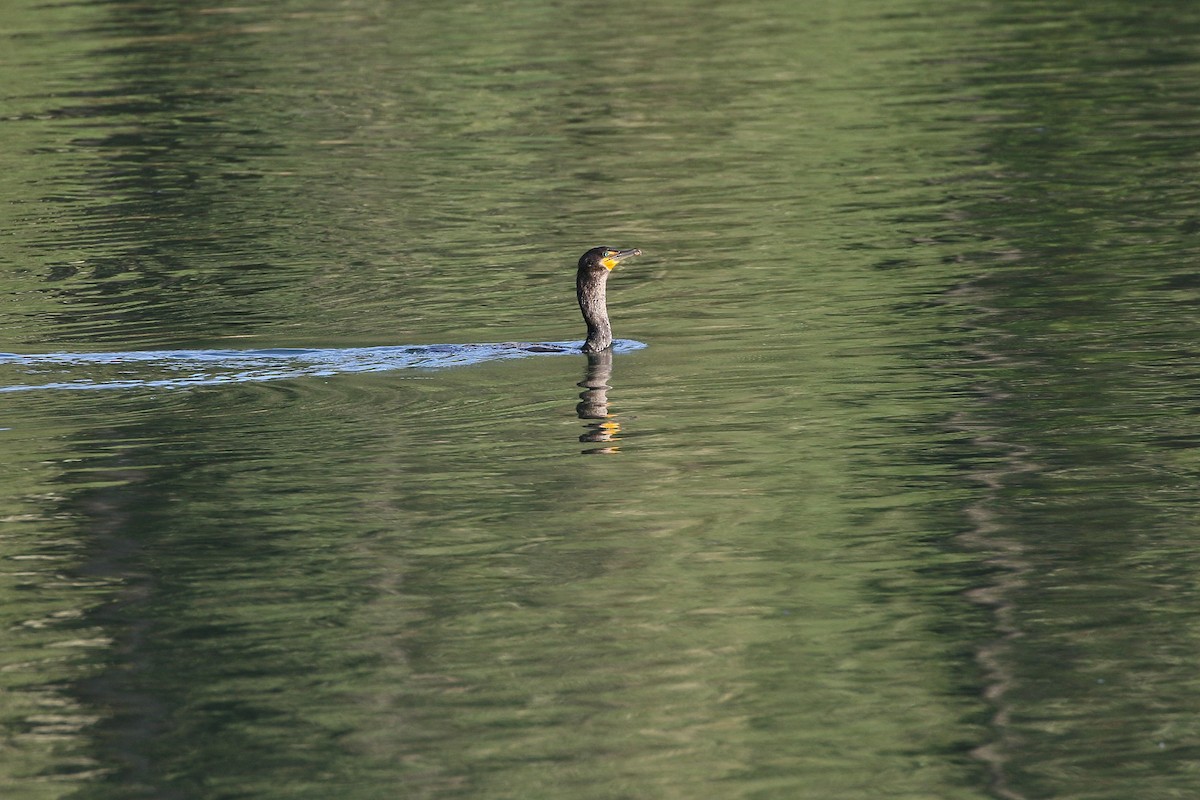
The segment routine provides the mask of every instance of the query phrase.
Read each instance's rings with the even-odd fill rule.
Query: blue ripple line
[[[170,389],[405,369],[436,369],[477,364],[490,361],[545,355],[578,355],[583,342],[550,342],[403,346],[383,346],[360,348],[284,348],[245,350],[182,350],[25,354],[0,353],[0,368],[23,368],[33,376],[46,369],[63,370],[70,373],[83,368],[108,367],[157,370],[173,374],[165,376],[101,379],[85,376],[73,379],[33,384],[0,385],[0,392],[43,390],[87,390],[147,388]],[[615,340],[613,352],[625,353],[643,349],[647,345],[633,340]]]

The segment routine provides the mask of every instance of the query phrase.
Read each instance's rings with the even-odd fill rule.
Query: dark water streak
[[[991,581],[967,594],[994,614],[997,637],[979,648],[995,739],[974,752],[989,766],[993,792],[1002,797],[1179,797],[1192,771],[1197,744],[1194,727],[1179,720],[1197,713],[1194,677],[1171,654],[1193,651],[1200,601],[1193,583],[1197,504],[1192,490],[1200,476],[1193,454],[1196,374],[1195,269],[1200,250],[1194,231],[1200,192],[1184,131],[1197,128],[1200,16],[1176,6],[1101,3],[1086,10],[1019,3],[995,14],[1008,46],[994,46],[968,73],[967,83],[994,129],[979,139],[988,174],[961,185],[962,225],[991,244],[956,256],[973,274],[947,294],[948,303],[975,316],[962,374],[974,383],[977,405],[950,423],[971,436],[975,452],[963,465],[986,492],[966,510],[971,527],[959,540],[997,570]]]

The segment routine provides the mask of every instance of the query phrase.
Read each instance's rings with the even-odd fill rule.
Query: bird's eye
[[[606,257],[611,256],[616,254],[616,251],[612,250],[605,250],[604,254]]]

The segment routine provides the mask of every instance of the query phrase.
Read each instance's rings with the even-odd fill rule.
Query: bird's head
[[[621,261],[629,257],[641,255],[642,251],[638,249],[621,250],[609,247],[596,247],[589,250],[581,256],[578,265],[580,271],[610,271]]]

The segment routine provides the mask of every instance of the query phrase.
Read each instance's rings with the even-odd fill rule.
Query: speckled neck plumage
[[[577,293],[579,305],[588,330],[587,338],[582,350],[586,353],[601,352],[612,345],[612,332],[606,306],[606,288],[609,271],[601,266],[598,270],[581,265],[577,277]]]
[[[625,259],[643,254],[640,249],[622,250],[610,247],[595,247],[584,253],[579,259],[577,277],[577,295],[580,308],[588,329],[587,339],[581,350],[586,353],[597,353],[610,348],[613,341],[606,305],[606,289],[609,272]]]

